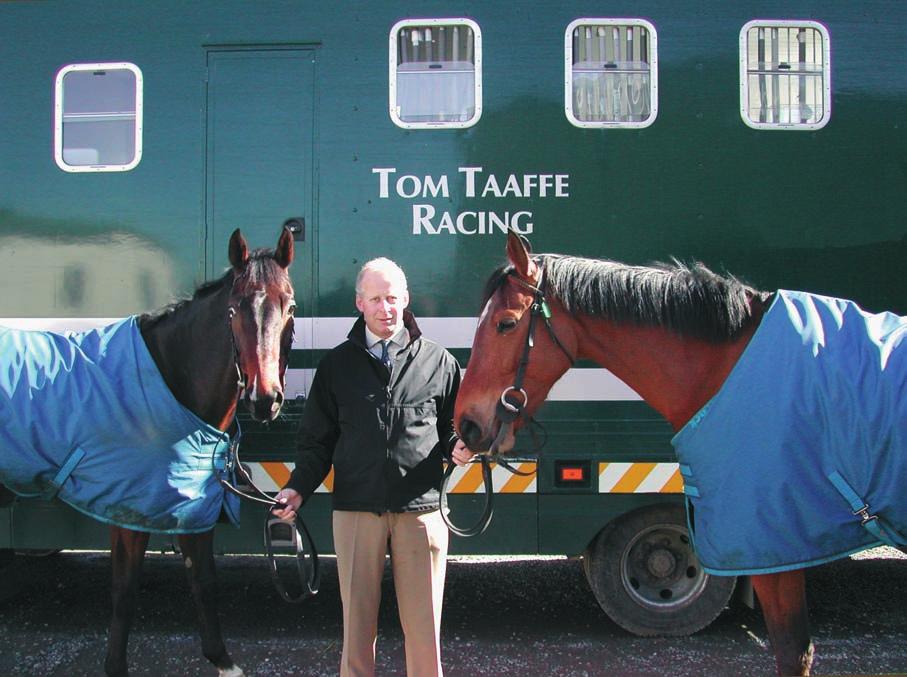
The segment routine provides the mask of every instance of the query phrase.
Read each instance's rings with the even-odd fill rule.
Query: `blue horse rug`
[[[231,520],[238,525],[238,499],[221,486],[230,437],[204,422],[179,403],[167,387],[142,338],[135,316],[106,327],[70,335],[0,328],[0,482],[21,496],[58,497],[78,510],[101,521],[135,530],[172,534],[195,533],[212,529],[223,507]]]
[[[869,314],[851,301],[783,290],[778,292],[746,349],[719,391],[672,439],[681,466],[695,550],[706,572],[721,575],[772,573],[830,561],[879,544],[907,545],[907,351],[899,348],[907,330],[907,318],[888,313]]]

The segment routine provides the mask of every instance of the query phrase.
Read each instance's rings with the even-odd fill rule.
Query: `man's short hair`
[[[404,290],[408,289],[406,276],[403,270],[393,261],[385,257],[378,257],[366,262],[361,268],[357,276],[355,286],[356,294],[361,296],[361,283],[362,279],[367,272],[379,272],[383,273],[388,277],[398,277],[402,282]]]

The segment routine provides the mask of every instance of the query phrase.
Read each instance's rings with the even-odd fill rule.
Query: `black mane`
[[[214,295],[226,287],[233,284],[234,274],[232,269],[228,269],[220,278],[204,282],[197,287],[191,297],[178,300],[161,308],[142,315],[140,323],[143,328],[149,327],[176,313],[194,300]],[[279,281],[282,270],[274,258],[274,250],[266,248],[261,248],[250,252],[249,259],[241,278],[248,284],[262,284],[267,285]]]
[[[551,254],[542,254],[532,257],[544,270],[545,293],[558,299],[569,312],[607,318],[615,322],[667,328],[681,335],[717,342],[731,340],[752,318],[749,300],[754,297],[764,300],[771,294],[753,289],[732,276],[718,275],[698,261],[688,266],[676,261],[670,264],[658,263],[648,266],[633,266],[617,262]],[[494,271],[485,286],[482,306],[513,271],[513,265],[504,265]]]

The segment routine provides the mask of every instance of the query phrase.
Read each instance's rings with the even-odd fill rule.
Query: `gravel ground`
[[[636,638],[614,625],[596,605],[583,575],[581,562],[567,559],[460,557],[449,563],[443,636],[445,672],[448,677],[494,676],[691,676],[743,677],[774,674],[761,614],[738,604],[728,609],[706,630],[687,638]],[[109,613],[109,562],[107,554],[66,552],[43,558],[17,557],[0,571],[0,675],[100,675]],[[817,647],[816,674],[907,674],[907,557],[892,549],[880,548],[809,572],[808,586],[813,632]],[[221,615],[228,647],[247,675],[335,675],[339,661],[341,634],[340,605],[334,559],[324,557],[322,587],[318,597],[294,607],[281,602],[271,588],[263,557],[220,557]],[[181,560],[175,555],[149,555],[129,652],[132,675],[215,675],[202,657]],[[378,657],[380,675],[405,675],[401,632],[388,570],[379,624]]]

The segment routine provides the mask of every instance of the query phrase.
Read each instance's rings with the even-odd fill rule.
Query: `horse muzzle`
[[[276,419],[280,412],[284,401],[284,396],[281,390],[276,389],[270,393],[264,395],[253,390],[244,392],[243,400],[254,421],[267,423]]]
[[[479,454],[490,454],[507,453],[513,448],[515,440],[513,426],[498,419],[493,419],[490,427],[487,431],[471,419],[464,416],[459,423],[459,435],[469,450]],[[499,424],[495,432],[495,423]]]
[[[481,427],[471,419],[464,417],[459,423],[459,436],[468,448],[475,453],[482,453],[488,451],[494,439],[485,435]]]

